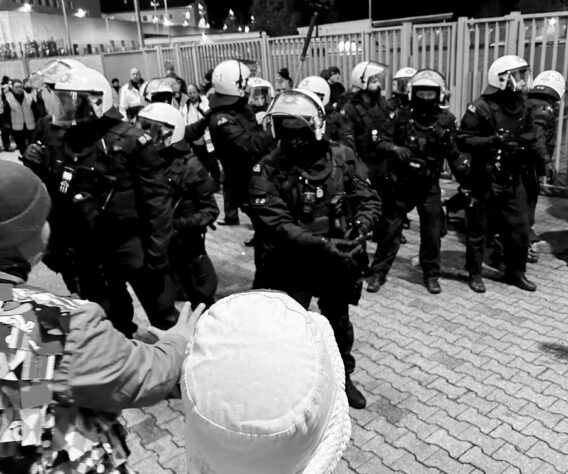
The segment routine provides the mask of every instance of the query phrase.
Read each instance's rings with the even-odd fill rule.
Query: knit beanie
[[[0,159],[0,252],[17,248],[37,235],[41,232],[49,213],[51,202],[46,188],[39,178],[29,169],[19,164],[5,160]]]

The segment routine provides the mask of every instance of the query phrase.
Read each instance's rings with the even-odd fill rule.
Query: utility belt
[[[322,188],[317,187],[315,191],[304,191],[301,195],[301,212],[298,220],[300,225],[309,230],[315,235],[331,237],[343,238],[353,225],[352,213],[345,193],[338,193],[333,195],[328,203],[323,200],[323,192]]]

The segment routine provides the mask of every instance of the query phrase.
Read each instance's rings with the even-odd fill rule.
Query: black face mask
[[[284,132],[280,134],[280,149],[287,158],[296,165],[301,168],[310,168],[313,164],[319,160],[325,155],[326,144],[325,140],[317,141],[312,131],[306,127],[302,129],[282,129]]]
[[[24,91],[28,93],[31,93],[33,90],[33,88],[31,87],[24,87]]]

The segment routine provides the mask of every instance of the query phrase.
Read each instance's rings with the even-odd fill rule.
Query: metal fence
[[[349,85],[351,69],[361,60],[372,59],[389,65],[391,73],[404,66],[412,66],[416,68],[435,68],[445,75],[452,94],[451,110],[459,120],[469,103],[481,94],[487,84],[487,71],[493,60],[504,54],[517,54],[526,58],[532,68],[533,76],[546,69],[555,69],[568,76],[568,12],[527,15],[514,12],[506,16],[497,18],[469,19],[460,16],[456,21],[427,24],[413,24],[405,21],[397,25],[343,34],[319,35],[312,39],[300,76],[319,75],[324,68],[334,65],[340,67],[343,83]],[[224,59],[246,59],[258,67],[258,75],[273,82],[279,68],[287,67],[293,77],[299,67],[304,38],[299,36],[270,38],[263,34],[254,38],[211,43],[205,35],[205,41],[102,55],[103,67],[107,78],[117,77],[124,81],[128,80],[130,67],[139,67],[145,79],[163,75],[165,60],[172,60],[176,65],[178,73],[189,82],[202,83],[207,71]],[[568,162],[568,125],[565,103],[561,103],[558,140],[554,159],[560,175],[559,182],[568,189],[566,174]],[[391,83],[388,79],[385,91],[390,95]],[[19,64],[10,62],[10,68],[16,70]]]

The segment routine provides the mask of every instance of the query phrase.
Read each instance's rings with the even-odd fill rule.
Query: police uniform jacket
[[[187,341],[182,335],[168,334],[153,345],[129,340],[98,312],[92,311],[70,316],[70,311],[87,302],[74,299],[58,297],[43,290],[24,285],[22,280],[10,274],[0,272],[0,372],[2,393],[0,437],[0,472],[8,474],[71,472],[123,473],[128,452],[125,442],[126,433],[117,420],[122,409],[152,405],[166,397],[178,383]]]
[[[520,99],[513,109],[504,107],[498,100],[500,92],[492,94],[485,94],[468,105],[466,112],[462,118],[458,135],[458,144],[461,150],[472,155],[472,182],[477,184],[486,183],[488,174],[494,177],[497,170],[496,159],[499,146],[495,144],[495,137],[502,130],[508,131],[514,140],[522,140],[524,144],[524,151],[519,150],[508,153],[508,162],[503,169],[509,174],[519,175],[526,165],[534,162],[543,163],[547,161],[547,153],[541,138],[542,131],[535,127],[526,99]]]
[[[254,167],[250,187],[251,209],[258,221],[257,231],[261,240],[268,243],[283,252],[306,252],[310,253],[322,243],[322,237],[335,236],[331,207],[333,198],[345,194],[351,210],[353,222],[359,221],[371,229],[380,215],[380,201],[376,193],[365,178],[365,171],[351,149],[341,145],[332,144],[325,152],[321,158],[308,169],[302,169],[291,163],[289,159],[277,149]]]
[[[173,192],[173,211],[174,240],[181,242],[187,241],[196,242],[202,242],[202,236],[206,231],[207,226],[212,225],[219,215],[219,209],[214,196],[215,184],[211,176],[196,157],[191,154],[186,156],[175,158],[167,165],[166,175]]]
[[[96,208],[95,215],[99,215],[91,230],[106,241],[119,243],[133,236],[141,236],[145,252],[145,265],[152,270],[164,270],[167,266],[167,250],[172,231],[171,191],[162,167],[162,161],[158,156],[149,136],[139,129],[128,123],[120,121],[120,114],[114,108],[101,119],[106,121],[100,138],[79,152],[74,151],[67,142],[67,130],[51,126],[47,129],[42,141],[46,147],[47,164],[44,179],[54,204],[50,218],[52,225],[54,245],[59,240],[64,246],[69,242],[69,238],[89,220],[84,207],[75,202],[77,195],[90,196]]]
[[[380,95],[375,102],[367,91],[359,91],[353,95],[351,101],[345,104],[344,109],[346,116],[352,121],[356,152],[363,161],[369,164],[377,164],[383,161],[385,156],[380,142],[376,141],[377,136],[387,124],[388,120],[388,105],[386,99]]]
[[[541,131],[541,135],[547,151],[548,159],[543,165],[549,165],[553,157],[556,144],[558,121],[558,114],[555,105],[554,99],[547,99],[541,96],[529,94],[528,102],[531,115],[535,126]],[[537,166],[537,171],[544,175],[544,168]]]
[[[250,178],[250,173],[253,165],[269,152],[274,144],[274,140],[271,134],[263,129],[258,123],[255,114],[247,104],[243,107],[225,106],[213,109],[209,119],[209,131],[218,157],[227,173],[228,179],[244,177],[247,185]]]

